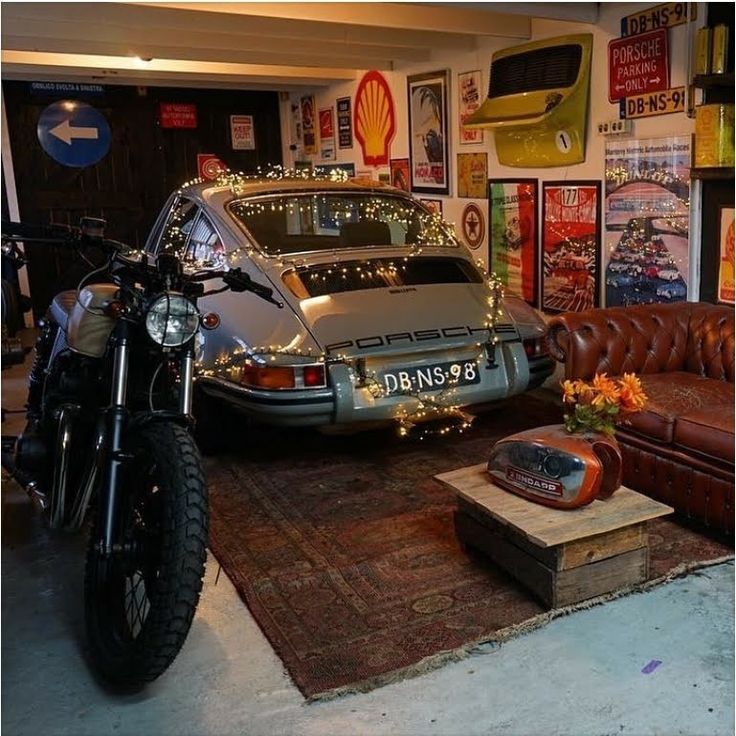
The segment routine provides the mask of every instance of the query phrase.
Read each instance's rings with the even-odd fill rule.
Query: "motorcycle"
[[[3,223],[3,242],[41,240],[78,248],[81,256],[90,248],[103,250],[104,265],[89,272],[76,289],[56,295],[41,325],[29,378],[26,430],[14,441],[12,460],[4,463],[40,506],[51,529],[80,530],[93,509],[86,556],[84,594],[85,620],[92,664],[106,682],[127,690],[139,689],[162,674],[177,655],[187,636],[202,588],[208,528],[207,492],[200,454],[192,436],[192,402],[196,348],[200,330],[218,326],[217,314],[199,314],[197,299],[227,289],[253,293],[279,306],[270,289],[257,283],[239,269],[187,271],[178,256],[162,253],[155,258],[103,237],[104,222],[83,217],[82,228],[39,232],[18,223]],[[204,281],[220,279],[225,285],[206,293]]]

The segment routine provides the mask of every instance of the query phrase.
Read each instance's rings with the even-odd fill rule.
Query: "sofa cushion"
[[[619,424],[622,429],[632,431],[649,439],[668,444],[673,443],[676,420],[697,410],[703,410],[706,414],[710,411],[716,413],[727,406],[732,409],[734,398],[733,384],[707,378],[690,373],[677,371],[665,373],[640,375],[643,390],[649,399],[645,411],[623,417]]]
[[[684,415],[677,418],[674,429],[674,446],[689,452],[696,452],[718,460],[734,464],[734,394],[732,389],[729,403],[723,405],[706,407],[693,410]]]

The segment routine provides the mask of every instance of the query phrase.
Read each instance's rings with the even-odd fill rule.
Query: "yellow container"
[[[726,72],[727,62],[728,40],[729,29],[727,25],[723,24],[718,24],[713,28],[712,45],[711,74],[723,74]]]
[[[697,30],[696,38],[694,60],[694,73],[698,75],[705,75],[710,73],[711,65],[711,51],[712,29],[708,27],[704,27]]]
[[[696,107],[695,130],[695,149],[694,158],[696,167],[721,167],[734,165],[734,104],[707,104]]]

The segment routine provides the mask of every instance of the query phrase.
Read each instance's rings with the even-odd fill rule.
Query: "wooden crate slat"
[[[542,547],[549,547],[598,535],[672,513],[672,508],[625,487],[619,488],[609,500],[594,502],[575,510],[558,510],[534,503],[500,488],[491,482],[483,463],[436,476],[439,481],[449,486],[463,499],[485,509],[487,513],[522,534]]]

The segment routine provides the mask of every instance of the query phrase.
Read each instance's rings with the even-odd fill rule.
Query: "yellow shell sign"
[[[395,133],[395,113],[393,100],[386,79],[377,71],[369,71],[363,77],[358,87],[355,100],[354,121],[355,136],[361,145],[364,163],[372,166],[387,165],[389,160],[389,147]]]

